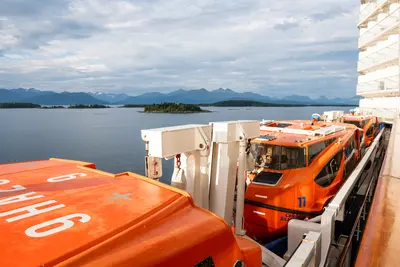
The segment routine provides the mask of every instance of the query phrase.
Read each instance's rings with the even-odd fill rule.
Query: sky
[[[151,91],[168,92],[181,88],[186,89],[204,88],[208,89],[229,88],[239,92],[249,91],[272,96],[297,95],[342,97],[355,95],[357,78],[357,23],[360,0],[150,0],[0,0],[0,88],[36,88],[44,90],[124,93],[135,95]]]

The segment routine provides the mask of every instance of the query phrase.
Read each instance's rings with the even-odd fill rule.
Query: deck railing
[[[326,208],[321,217],[320,231],[309,231],[303,239],[298,247],[290,257],[285,266],[307,266],[311,267],[322,266],[343,266],[355,260],[349,253],[351,248],[358,249],[358,245],[361,239],[360,234],[362,230],[362,222],[367,219],[368,205],[372,199],[373,191],[380,173],[376,170],[380,170],[387,143],[384,135],[385,129],[382,129],[356,168],[346,181],[337,194]],[[350,224],[351,228],[347,229]]]

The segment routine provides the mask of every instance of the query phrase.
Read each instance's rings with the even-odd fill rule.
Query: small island
[[[10,109],[31,108],[39,108],[42,106],[35,104],[31,103],[17,102],[10,102],[8,103],[0,103],[0,108],[5,109]]]
[[[144,108],[144,112],[147,113],[193,113],[210,112],[210,111],[202,109],[199,105],[190,104],[174,103],[162,103],[160,104],[155,104],[149,105]]]
[[[62,106],[43,106],[40,108],[45,109],[63,109],[66,107]]]
[[[71,105],[67,108],[70,109],[95,109],[110,108],[109,106],[97,104],[89,105],[85,105],[80,104],[76,105]]]
[[[142,108],[147,106],[149,105],[143,104],[125,104],[125,105],[118,107],[121,108]]]

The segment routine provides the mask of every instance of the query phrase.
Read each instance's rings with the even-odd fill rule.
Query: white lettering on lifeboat
[[[42,237],[54,234],[70,228],[75,224],[72,218],[79,218],[78,221],[84,223],[88,222],[92,218],[88,215],[80,213],[75,213],[32,226],[25,230],[25,234],[31,237]],[[11,222],[16,221],[65,207],[64,204],[49,206],[47,205],[57,203],[56,199],[47,201],[19,208],[13,210],[0,213],[0,217],[8,217],[15,214],[21,214],[16,216],[6,219],[7,222]],[[37,192],[30,192],[3,199],[0,199],[0,206],[30,200],[32,200],[44,197],[44,195],[33,195]],[[74,173],[50,178],[48,178],[46,182],[61,182],[71,180],[79,177],[83,177],[87,175],[86,173]],[[18,191],[28,189],[20,185],[11,186],[12,189],[0,190],[0,193]],[[39,232],[40,229],[56,224],[61,225],[45,231]],[[0,180],[0,185],[4,185],[11,182],[8,180]],[[43,206],[48,206],[47,208],[36,209]]]
[[[83,177],[87,175],[86,173],[72,173],[74,174],[69,174],[61,176],[49,178],[46,180],[49,182],[61,182],[71,180],[77,178],[77,176]]]
[[[77,213],[79,214],[73,214],[52,220],[39,224],[33,226],[29,228],[25,231],[25,234],[31,237],[40,238],[38,237],[43,237],[54,234],[67,229],[73,226],[75,222],[70,219],[75,218],[81,218],[77,221],[84,223],[88,222],[91,218],[89,215],[83,214]],[[63,225],[56,227],[46,231],[40,232],[36,231],[38,230],[55,224],[59,224],[62,223]]]
[[[0,200],[0,206],[3,205],[12,204],[10,203],[15,203],[23,201],[36,199],[39,198],[44,197],[43,195],[39,195],[28,197],[30,195],[35,194],[35,192],[31,192],[27,193],[19,195],[4,199]]]
[[[20,185],[16,185],[11,187],[14,189],[2,190],[0,190],[0,193],[9,192],[24,190],[26,189],[26,188]],[[0,180],[0,185],[8,184],[11,181],[7,180]]]
[[[55,203],[58,201],[52,200],[51,200],[39,203],[33,205],[20,208],[6,212],[0,213],[0,217],[3,217],[18,213],[20,213],[25,211],[29,212],[18,216],[7,219],[6,220],[7,222],[11,222],[19,220],[33,216],[53,210],[65,207],[65,205],[63,204],[57,205],[42,209],[35,209],[38,207],[44,206]]]

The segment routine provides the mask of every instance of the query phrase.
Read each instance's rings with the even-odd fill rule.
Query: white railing
[[[359,75],[358,78],[358,83],[361,84],[370,82],[383,80],[393,76],[399,76],[400,72],[400,67],[398,66],[393,66],[378,70],[377,71],[368,73],[364,75]]]
[[[360,53],[358,65],[358,72],[364,72],[373,71],[378,69],[387,67],[391,65],[397,66],[399,63],[394,61],[399,58],[400,53],[399,52],[399,36],[395,35],[391,35],[388,40],[377,43],[377,45],[370,48],[365,51]],[[393,63],[385,65],[385,63],[389,63]]]
[[[378,0],[374,2],[371,2],[365,5],[365,8],[360,11],[359,22],[358,26],[361,26],[368,22],[370,19],[375,17],[379,12],[382,9],[391,1],[388,0]]]
[[[383,40],[391,34],[398,34],[399,21],[400,9],[397,5],[390,9],[390,13],[383,13],[378,16],[378,21],[370,21],[367,28],[361,29],[360,30],[359,44],[359,48],[375,45],[376,41]]]
[[[357,95],[371,96],[374,95],[378,96],[381,95],[387,95],[388,93],[392,94],[393,93],[400,93],[399,82],[399,75],[393,75],[393,76],[382,78],[377,80],[373,80],[364,82],[357,85]]]
[[[364,59],[372,56],[376,53],[381,52],[387,48],[393,46],[398,45],[400,41],[399,35],[394,34],[389,36],[388,35],[388,39],[380,42],[377,42],[375,46],[372,46],[367,49],[367,50],[359,52],[359,60],[363,60]]]
[[[360,10],[359,18],[360,24],[365,22],[370,16],[376,10],[377,4],[376,2],[371,2],[361,5]]]

